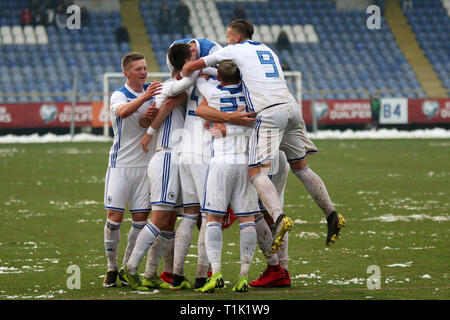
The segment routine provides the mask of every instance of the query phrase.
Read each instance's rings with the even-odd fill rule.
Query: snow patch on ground
[[[450,221],[450,216],[432,216],[425,214],[402,215],[400,215],[386,214],[381,216],[362,219],[362,221],[372,221],[391,222],[395,222],[400,221],[409,222],[413,220],[416,221],[424,220],[439,221]]]
[[[348,129],[343,131],[337,130],[322,130],[315,133],[309,131],[308,136],[312,139],[450,139],[450,130],[439,128],[434,128],[432,129],[423,129],[410,131],[406,131],[394,129],[381,129],[377,131],[365,130],[367,131],[357,131]],[[61,135],[57,135],[52,133],[48,133],[40,136],[37,133],[29,135],[13,135],[11,134],[0,136],[0,143],[6,144],[21,143],[43,143],[66,142],[112,142],[112,137],[105,137],[102,135],[96,135],[85,133],[75,134],[72,140],[71,134]],[[437,146],[450,146],[449,144],[445,144]]]

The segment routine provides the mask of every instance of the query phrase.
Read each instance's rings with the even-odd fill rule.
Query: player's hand
[[[228,122],[239,125],[244,126],[252,126],[256,119],[255,118],[255,114],[253,113],[242,112],[247,108],[243,107],[231,113],[229,113],[230,119]]]
[[[159,111],[159,109],[155,107],[156,103],[155,101],[146,111],[146,118],[150,120],[151,121],[153,121],[156,117]]]
[[[152,135],[146,134],[141,138],[141,145],[143,149],[144,152],[146,153],[150,152],[149,151],[147,147],[148,143],[151,141],[152,137]]]
[[[162,84],[159,82],[155,82],[148,86],[144,94],[146,99],[149,99],[154,96],[160,94],[160,91],[162,87]]]
[[[227,127],[225,124],[221,123],[212,123],[212,124],[208,121],[206,121],[204,125],[204,126],[213,137],[217,139],[222,138],[226,136],[227,128]]]

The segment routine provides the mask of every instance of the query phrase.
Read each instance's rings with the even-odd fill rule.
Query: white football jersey
[[[205,120],[195,114],[196,109],[203,99],[203,95],[199,91],[196,85],[190,88],[187,92],[188,96],[188,100],[184,125],[184,131],[182,140],[179,146],[179,152],[192,153],[202,155],[209,157],[211,156],[211,136],[204,127]]]
[[[157,151],[163,148],[169,148],[174,149],[180,141],[182,136],[182,130],[184,126],[185,114],[185,106],[176,106],[171,112],[156,132],[155,135],[157,138],[156,147],[156,151]],[[178,92],[173,92],[174,85],[176,85],[178,81],[174,78],[170,78],[164,82],[161,90],[160,94],[155,97],[156,105],[155,107],[159,109],[170,97],[174,96]]]
[[[199,90],[208,101],[208,105],[222,112],[233,112],[241,108],[246,106],[245,98],[241,84],[230,85],[222,87],[217,79],[213,78],[208,79],[200,78],[197,81],[197,86]],[[212,156],[215,157],[226,154],[246,154],[248,145],[248,139],[252,128],[245,127],[227,123],[227,134],[224,138],[213,139],[212,152]]]
[[[141,147],[140,140],[146,132],[146,128],[142,128],[139,124],[139,116],[144,113],[154,100],[153,97],[141,105],[138,110],[128,117],[124,118],[119,117],[116,112],[117,107],[123,104],[130,102],[143,94],[150,83],[144,85],[143,91],[139,92],[135,92],[126,84],[112,94],[110,102],[110,112],[113,130],[114,134],[113,143],[109,153],[109,159],[108,166],[113,168],[118,167],[147,167],[153,153],[151,152],[145,153]]]
[[[240,70],[242,79],[242,85],[248,108],[252,111],[256,113],[268,107],[279,104],[295,101],[287,86],[279,60],[276,54],[267,45],[249,40],[248,40],[238,44],[229,45],[203,58],[205,62],[206,66],[212,66],[224,60],[231,60],[237,65]]]

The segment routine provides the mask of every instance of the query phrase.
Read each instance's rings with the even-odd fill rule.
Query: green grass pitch
[[[290,173],[285,198],[285,213],[295,221],[294,229],[289,233],[289,268],[292,280],[292,287],[284,289],[252,289],[246,294],[231,293],[231,288],[239,273],[239,235],[237,223],[224,232],[223,273],[229,287],[213,294],[201,294],[190,290],[173,292],[163,290],[142,294],[123,287],[103,289],[102,282],[106,267],[103,239],[105,212],[103,205],[103,189],[110,143],[2,144],[0,148],[1,191],[0,196],[0,299],[254,299],[449,299],[450,231],[450,140],[315,140],[320,152],[309,158],[309,164],[324,180],[337,210],[345,216],[348,224],[343,230],[341,238],[330,248],[325,247],[326,224],[322,213],[309,196],[301,183]],[[186,263],[186,276],[193,283],[196,267],[196,247],[191,247]],[[258,248],[250,273],[250,281],[258,276],[267,264]],[[80,268],[81,289],[69,289],[71,274],[68,269],[72,264]],[[131,224],[130,215],[127,211],[121,230],[120,262],[126,245],[126,236]],[[370,266],[378,266],[380,273],[380,289],[369,290],[367,284],[373,277]],[[140,270],[142,274],[145,265],[143,260]],[[196,245],[197,231],[192,242]]]

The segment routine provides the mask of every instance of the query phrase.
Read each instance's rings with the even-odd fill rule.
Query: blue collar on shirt
[[[136,99],[137,97],[136,95],[131,92],[130,91],[127,87],[128,87],[126,84],[117,90],[125,94],[126,97],[130,99]],[[143,91],[146,91],[147,87],[152,84],[150,82],[143,85]],[[154,100],[154,96],[147,100],[147,101],[151,101]]]
[[[241,43],[241,44],[248,43],[254,45],[259,45],[262,43],[250,40],[246,40],[242,42]]]
[[[224,87],[219,84],[217,87],[219,89],[223,91],[229,91],[231,95],[232,94],[235,94],[241,92],[242,92],[242,86],[240,85],[234,85],[226,86]],[[232,86],[234,87],[231,87]]]

